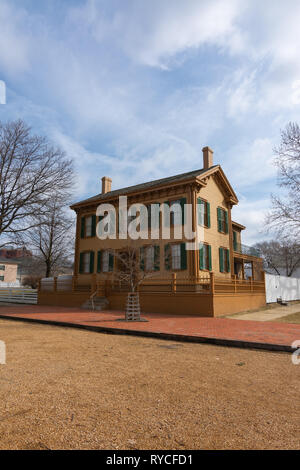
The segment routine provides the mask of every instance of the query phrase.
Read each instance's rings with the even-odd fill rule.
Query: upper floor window
[[[96,215],[91,215],[87,216],[83,216],[81,219],[81,238],[90,237],[92,237],[96,235]]]
[[[198,197],[197,202],[197,208],[198,224],[204,226],[208,228],[210,227],[210,203]]]
[[[0,270],[4,271],[5,269],[5,265],[0,265]]]
[[[217,210],[218,227],[218,231],[227,234],[228,232],[228,212],[222,208],[218,207]]]

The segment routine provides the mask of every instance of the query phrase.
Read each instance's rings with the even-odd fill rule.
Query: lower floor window
[[[211,246],[207,244],[202,244],[199,249],[199,268],[202,270],[211,270]]]
[[[153,271],[154,269],[154,247],[152,246],[148,246],[150,247],[146,247],[145,252],[145,266],[147,271]]]
[[[219,250],[219,258],[220,268],[220,272],[230,272],[230,253],[229,249],[224,248],[220,247]]]
[[[83,254],[83,272],[85,273],[89,273],[90,271],[90,252],[88,252]]]
[[[172,245],[171,246],[172,265],[172,269],[181,269],[181,255],[180,244],[174,244]]]
[[[102,256],[102,271],[104,272],[108,272],[109,270],[109,251],[103,251]]]
[[[0,277],[0,281],[4,281],[4,276],[2,274]]]

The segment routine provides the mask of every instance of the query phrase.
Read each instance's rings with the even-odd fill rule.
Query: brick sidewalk
[[[210,343],[231,346],[287,351],[294,351],[291,347],[292,342],[300,339],[300,325],[283,323],[239,320],[224,318],[204,318],[186,315],[148,314],[142,314],[149,322],[121,322],[116,320],[124,317],[124,312],[109,311],[97,312],[86,311],[74,308],[32,305],[0,306],[0,318],[6,318],[38,322],[64,326],[83,328],[95,331],[123,334],[128,334],[157,337],[164,339]]]

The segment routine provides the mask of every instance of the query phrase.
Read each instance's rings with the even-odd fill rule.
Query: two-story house
[[[203,150],[203,167],[197,170],[116,190],[111,189],[112,180],[107,177],[102,177],[102,190],[100,194],[71,205],[77,216],[73,290],[83,292],[86,286],[91,292],[98,281],[112,281],[117,267],[117,258],[113,253],[123,249],[130,244],[137,248],[141,261],[141,268],[150,272],[155,271],[157,285],[165,279],[173,279],[172,292],[178,296],[173,308],[166,291],[166,298],[162,298],[162,289],[157,289],[159,297],[154,300],[155,292],[152,292],[152,303],[145,299],[145,311],[170,311],[182,308],[177,301],[181,283],[196,285],[195,289],[191,288],[190,298],[194,298],[193,313],[204,314],[205,308],[204,295],[209,292],[204,289],[205,280],[209,279],[210,294],[217,295],[218,285],[226,286],[223,290],[229,294],[242,294],[241,284],[245,285],[244,292],[254,292],[259,282],[263,281],[262,262],[259,254],[241,244],[241,232],[245,227],[233,221],[231,215],[232,207],[238,203],[238,199],[220,165],[213,165],[213,151],[206,146]],[[120,197],[127,197],[127,207],[137,204],[143,204],[148,210],[146,235],[134,240],[120,235],[121,216],[119,211]],[[109,205],[115,209],[114,220],[114,229],[106,239],[99,239],[99,225],[105,216],[106,212],[99,216],[99,208],[104,204]],[[121,308],[123,299],[115,292],[109,299],[112,308]],[[152,232],[151,207],[158,207],[155,239]],[[170,209],[169,218],[169,235],[164,237],[165,211],[166,206]],[[187,223],[198,238],[192,243],[184,231]],[[239,307],[235,299],[235,307],[230,310],[238,311],[248,306],[247,301],[243,301]],[[202,293],[201,309],[193,296],[194,292]],[[126,226],[134,219],[129,211]],[[182,235],[178,239],[178,227],[182,225]],[[187,296],[189,290],[182,287],[181,292]],[[260,294],[258,304],[265,303]],[[201,281],[203,289],[196,287]],[[249,302],[249,309],[256,302]],[[174,290],[174,279],[176,279],[176,290]]]

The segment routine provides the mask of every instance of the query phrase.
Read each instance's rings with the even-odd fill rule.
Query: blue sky
[[[264,230],[264,214],[270,206],[270,193],[276,191],[276,171],[272,162],[274,146],[278,144],[281,129],[290,121],[299,121],[300,101],[300,35],[299,31],[300,1],[293,0],[150,0],[0,0],[0,79],[5,81],[7,89],[7,104],[0,106],[0,120],[23,118],[38,132],[43,133],[62,147],[75,162],[77,173],[75,200],[99,193],[103,174],[112,177],[113,189],[202,167],[202,146],[209,145],[214,151],[215,163],[221,163],[241,202],[233,211],[233,218],[248,227],[243,242],[251,244],[265,236],[256,229]]]

